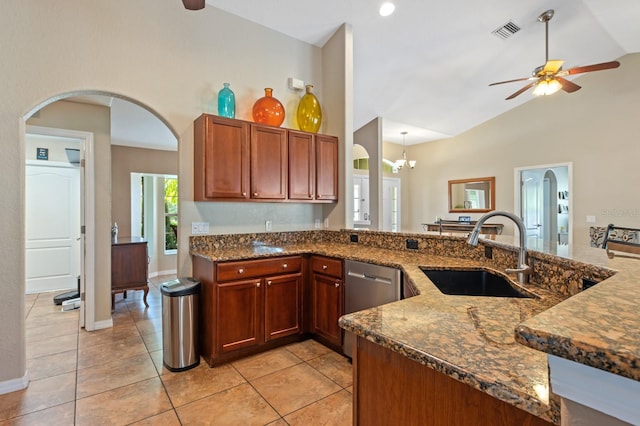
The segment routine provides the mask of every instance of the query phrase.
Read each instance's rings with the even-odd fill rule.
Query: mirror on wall
[[[449,212],[487,212],[495,209],[495,177],[485,177],[481,178],[448,180]]]

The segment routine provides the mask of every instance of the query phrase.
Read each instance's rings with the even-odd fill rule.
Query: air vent
[[[518,32],[521,28],[513,22],[509,20],[509,22],[491,32],[493,34],[502,39],[506,39]]]

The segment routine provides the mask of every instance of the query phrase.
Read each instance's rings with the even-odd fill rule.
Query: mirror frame
[[[481,177],[483,178],[461,179],[448,181],[448,194],[449,212],[452,213],[456,212],[475,213],[481,213],[495,210],[495,177]],[[490,199],[489,208],[480,209],[458,208],[454,208],[452,197],[452,185],[458,184],[475,183],[481,183],[485,182],[489,183],[489,195]]]

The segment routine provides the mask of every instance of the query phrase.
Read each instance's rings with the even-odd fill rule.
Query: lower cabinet
[[[343,274],[342,260],[338,259],[321,256],[312,256],[310,260],[311,266],[311,278],[313,313],[312,328],[312,332],[323,339],[327,343],[339,350],[342,345],[343,332],[338,323],[339,318],[344,314],[344,297]]]
[[[199,257],[193,257],[193,276],[202,283],[200,330],[200,340],[201,354],[210,366],[302,338],[304,264],[302,256],[215,263]]]

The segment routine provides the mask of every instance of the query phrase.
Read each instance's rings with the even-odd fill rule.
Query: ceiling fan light
[[[533,94],[537,96],[546,95],[550,95],[555,93],[563,87],[558,80],[554,79],[547,79],[538,83],[534,89]]]

